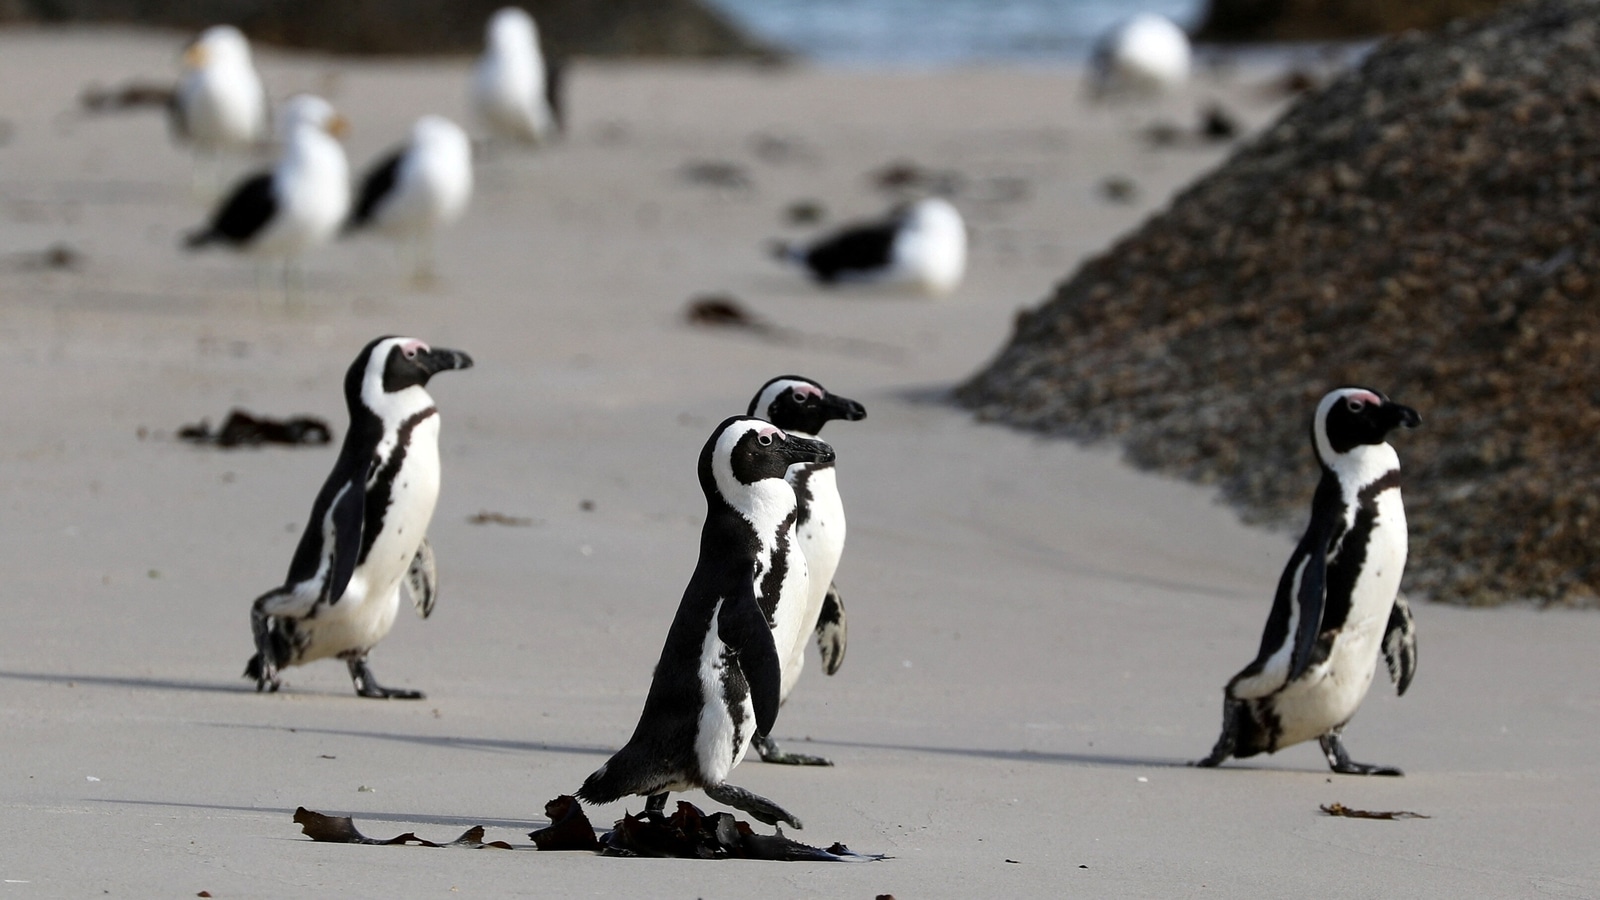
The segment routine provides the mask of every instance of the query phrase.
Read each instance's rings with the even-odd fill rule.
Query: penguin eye
[[[797,392],[793,392],[791,396],[795,403],[800,404],[806,403],[808,399],[807,395]]]
[[[759,444],[763,446],[770,446],[773,442],[773,435],[769,433],[759,434],[757,439]]]
[[[403,351],[405,358],[410,359],[415,359],[417,352],[415,348],[410,348]]]
[[[1359,399],[1351,398],[1346,401],[1346,408],[1353,413],[1358,413],[1362,411],[1365,405],[1363,401]]]

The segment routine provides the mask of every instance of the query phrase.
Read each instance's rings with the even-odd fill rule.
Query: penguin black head
[[[1320,402],[1312,426],[1312,440],[1319,456],[1326,463],[1332,455],[1343,455],[1361,446],[1384,444],[1388,434],[1398,427],[1413,428],[1421,424],[1420,415],[1412,408],[1393,402],[1378,390],[1356,386],[1346,386],[1330,391]]]
[[[816,435],[827,422],[838,419],[857,421],[866,418],[866,412],[862,404],[844,397],[831,394],[816,381],[796,375],[786,375],[774,378],[765,383],[752,400],[747,411],[747,415],[765,418],[782,430]]]
[[[345,385],[347,401],[353,408],[360,402],[377,412],[389,404],[384,402],[387,396],[399,394],[413,387],[425,387],[431,377],[441,371],[470,368],[474,364],[469,355],[459,351],[431,347],[420,340],[394,336],[384,336],[371,341],[356,358],[347,371]]]
[[[722,422],[707,441],[700,455],[699,476],[702,488],[708,498],[720,497],[735,508],[748,514],[773,500],[767,494],[786,495],[789,507],[794,505],[793,491],[784,480],[788,467],[800,463],[824,463],[834,461],[834,450],[824,442],[791,435],[762,419],[736,416]]]

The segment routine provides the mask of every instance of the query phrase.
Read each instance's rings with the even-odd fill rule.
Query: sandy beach
[[[999,68],[916,73],[579,63],[572,76],[570,134],[548,151],[485,155],[472,208],[440,244],[438,285],[418,291],[388,244],[356,239],[309,256],[305,293],[290,303],[244,259],[181,253],[178,240],[208,214],[191,189],[189,161],[153,111],[86,117],[76,99],[86,85],[170,79],[181,35],[113,30],[0,31],[0,526],[5,620],[0,640],[0,897],[518,896],[823,897],[1600,896],[1600,700],[1592,676],[1600,619],[1590,612],[1418,607],[1419,675],[1400,700],[1382,672],[1345,739],[1356,759],[1401,766],[1401,780],[1332,776],[1314,743],[1211,770],[1187,769],[1217,738],[1223,682],[1252,657],[1292,535],[1247,528],[1205,488],[1132,471],[1116,453],[978,424],[942,398],[1001,347],[1016,313],[1226,155],[1226,145],[1152,148],[1138,133],[1157,119],[1187,125],[1212,97],[1257,128],[1282,108],[1252,67],[1214,75],[1156,106],[1089,108],[1074,72]],[[771,375],[802,373],[867,406],[866,421],[830,425],[851,532],[837,581],[849,610],[851,647],[838,675],[822,676],[813,657],[773,734],[838,765],[804,770],[745,761],[730,780],[784,804],[806,822],[796,839],[894,857],[863,864],[711,862],[312,844],[290,819],[296,806],[353,816],[366,833],[450,840],[471,824],[521,846],[550,798],[571,791],[632,733],[666,629],[694,564],[704,507],[693,466],[704,439]],[[316,414],[345,431],[341,375],[365,341],[399,333],[471,352],[478,367],[432,383],[443,418],[443,490],[431,528],[443,595],[427,623],[406,612],[371,661],[385,683],[427,691],[424,702],[362,701],[334,661],[289,670],[282,693],[259,696],[239,674],[250,652],[249,601],[280,581],[335,448],[218,451],[179,442],[178,427],[240,407],[266,415]],[[792,202],[820,202],[831,225],[886,207],[869,174],[900,160],[956,174],[974,245],[966,285],[944,301],[817,289],[765,256],[765,241],[809,234],[784,222]],[[272,96],[323,91],[353,120],[349,151],[358,172],[424,111],[466,120],[466,60],[375,62],[264,51],[258,60]],[[728,294],[779,329],[766,335],[689,326],[683,309],[701,294]],[[1333,802],[1357,809],[1417,811],[1429,819],[1366,821],[1323,816]],[[732,163],[741,177],[715,186],[685,175],[699,163]],[[1133,203],[1107,202],[1100,186],[1115,175],[1138,185]],[[76,268],[50,268],[39,254],[60,244],[80,255]],[[643,801],[589,809],[602,828]],[[483,511],[532,520],[525,526],[470,524]],[[1227,426],[1306,428],[1304,421]]]

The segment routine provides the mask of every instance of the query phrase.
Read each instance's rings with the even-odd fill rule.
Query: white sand
[[[0,655],[0,897],[213,896],[759,896],[1600,896],[1600,708],[1593,677],[1600,616],[1420,607],[1421,673],[1401,701],[1382,680],[1346,735],[1355,758],[1405,767],[1405,779],[1332,777],[1311,744],[1210,772],[1181,768],[1216,739],[1222,683],[1252,656],[1289,538],[1244,527],[1204,489],[1131,472],[1114,454],[981,425],[935,398],[999,349],[1014,313],[1209,166],[1222,150],[1148,150],[1132,133],[1156,112],[1086,110],[1076,81],[1054,72],[977,71],[921,76],[681,67],[581,66],[574,75],[570,140],[544,154],[488,160],[475,205],[440,250],[441,287],[418,294],[387,247],[365,240],[314,255],[306,298],[289,311],[241,259],[182,255],[178,236],[206,215],[190,196],[188,164],[153,113],[83,119],[74,98],[87,83],[168,75],[178,39],[167,34],[18,31],[0,34],[0,115],[14,132],[0,152],[0,569],[7,581]],[[632,731],[667,623],[694,562],[702,510],[693,461],[708,432],[771,375],[801,372],[868,406],[867,421],[832,425],[852,535],[838,578],[850,612],[851,650],[836,678],[809,671],[776,725],[780,740],[839,762],[832,770],[743,764],[732,781],[775,799],[807,822],[796,838],[895,856],[869,865],[722,863],[313,845],[289,819],[295,806],[353,815],[368,834],[450,838],[471,823],[521,844],[549,798],[572,790]],[[248,602],[280,579],[333,449],[218,453],[173,441],[176,426],[240,406],[265,414],[322,414],[344,432],[339,376],[365,340],[400,332],[473,353],[479,368],[438,378],[446,484],[432,530],[444,587],[433,621],[404,617],[372,659],[380,680],[429,691],[424,703],[360,701],[335,662],[289,671],[284,693],[259,697],[238,674],[250,652]],[[864,174],[898,158],[962,172],[975,243],[968,286],[946,303],[820,292],[763,256],[790,201],[819,199],[836,220],[879,211]],[[267,54],[262,64],[272,92],[324,89],[352,116],[358,169],[424,111],[464,114],[466,61],[382,64]],[[680,314],[690,296],[729,291],[759,314],[815,338],[799,346],[688,328]],[[1185,122],[1199,97],[1219,94],[1257,125],[1273,111],[1248,77],[1167,104]],[[721,191],[685,182],[679,169],[697,159],[742,163],[755,187]],[[61,241],[85,254],[81,272],[29,270],[19,255]],[[1404,823],[1328,819],[1319,803],[1432,815]],[[1138,181],[1139,203],[1109,206],[1096,189],[1112,173]],[[797,142],[799,158],[768,164],[751,150],[762,134]],[[479,509],[535,518],[527,529],[466,524]],[[1000,178],[1024,178],[1028,197],[1001,203]],[[1303,429],[1303,422],[1240,422],[1230,427]],[[590,810],[598,826],[623,812],[618,804]]]

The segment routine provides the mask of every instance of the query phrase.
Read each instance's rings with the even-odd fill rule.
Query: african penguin
[[[833,580],[845,543],[846,524],[833,461],[792,465],[786,476],[798,499],[796,529],[809,571],[809,588],[804,605],[779,606],[774,598],[762,597],[763,610],[772,625],[782,668],[780,703],[785,702],[803,670],[806,645],[814,633],[827,675],[837,672],[846,650],[847,628],[842,602]],[[751,402],[747,414],[764,418],[791,435],[814,439],[826,423],[833,420],[859,421],[867,415],[861,403],[830,393],[817,382],[800,376],[788,375],[771,379],[761,387]],[[783,752],[769,735],[758,735],[752,742],[764,762],[803,765],[831,765],[824,757]]]
[[[494,12],[486,26],[486,47],[473,72],[471,98],[479,120],[495,136],[532,144],[544,142],[556,134],[562,125],[560,68],[550,63],[541,51],[537,26],[531,16],[522,8],[506,7]]]
[[[1323,472],[1312,501],[1310,521],[1281,578],[1256,659],[1226,684],[1222,734],[1209,756],[1195,764],[1214,767],[1230,756],[1244,758],[1317,738],[1332,770],[1344,774],[1401,775],[1400,769],[1352,762],[1340,736],[1367,693],[1381,652],[1401,695],[1414,676],[1417,658],[1414,624],[1408,603],[1398,590],[1407,555],[1407,530],[1400,490],[1399,460],[1385,437],[1396,428],[1420,425],[1419,413],[1371,389],[1344,386],[1323,396],[1312,422],[1312,443]]]
[[[629,795],[648,796],[646,811],[655,815],[663,810],[669,792],[700,788],[714,800],[739,809],[768,824],[784,822],[801,828],[795,817],[771,801],[725,782],[729,773],[746,755],[753,735],[768,733],[778,712],[782,672],[778,646],[761,604],[764,597],[796,587],[803,599],[807,580],[806,560],[796,547],[797,499],[784,475],[792,465],[830,462],[835,456],[827,443],[786,434],[766,420],[734,416],[719,424],[699,454],[698,477],[708,505],[699,558],[671,625],[637,727],[627,744],[584,781],[576,796],[591,803],[608,803]]]
[[[357,693],[362,697],[422,699],[422,692],[385,688],[376,682],[366,662],[367,653],[392,629],[403,584],[422,618],[430,614],[437,596],[434,556],[425,536],[439,492],[439,413],[425,386],[433,375],[443,371],[470,368],[474,363],[465,352],[433,348],[418,339],[379,337],[364,348],[347,371],[343,387],[351,423],[333,469],[319,493],[283,585],[258,597],[250,613],[256,651],[243,675],[256,681],[257,691],[277,691],[279,669],[329,657],[345,659]]]
[[[898,207],[879,221],[852,224],[803,248],[780,242],[771,247],[775,258],[804,266],[816,281],[825,285],[861,281],[911,287],[932,295],[948,295],[959,286],[966,269],[967,239],[963,218],[953,205],[940,197],[929,197]]]

